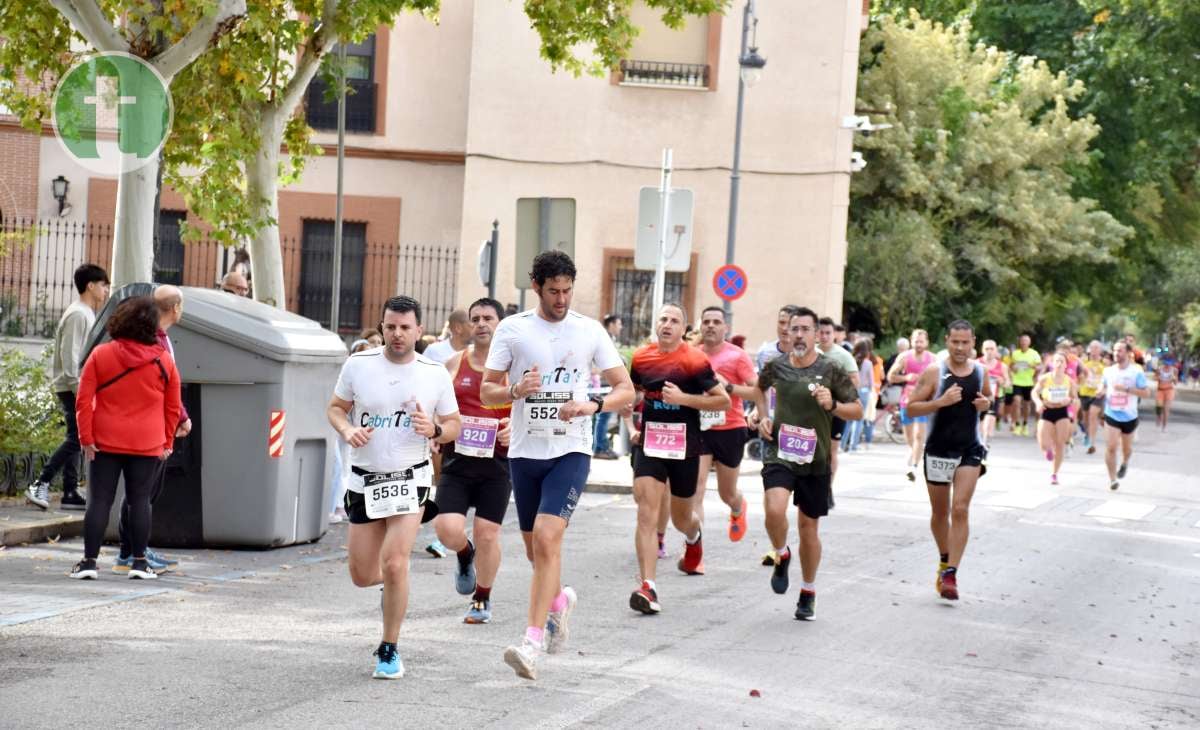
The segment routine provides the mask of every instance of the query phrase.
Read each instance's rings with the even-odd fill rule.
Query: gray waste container
[[[329,480],[336,437],[324,414],[347,350],[341,339],[312,320],[250,300],[215,290],[184,287],[184,316],[169,332],[181,376],[183,401],[194,424],[190,436],[176,441],[176,450],[166,464],[166,484],[154,507],[151,545],[169,547],[276,547],[319,539],[326,530],[330,499]],[[283,413],[280,456],[269,454],[272,413]],[[117,513],[115,504],[107,536],[116,539]]]

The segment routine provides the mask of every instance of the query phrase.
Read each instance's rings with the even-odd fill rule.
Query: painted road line
[[[1084,514],[1086,516],[1111,518],[1125,520],[1141,520],[1154,511],[1157,506],[1151,503],[1117,499],[1107,501]]]
[[[1101,533],[1122,537],[1132,537],[1190,544],[1200,544],[1200,537],[1183,536],[1149,531],[1133,530],[1093,525],[1053,522],[1043,522],[1033,519],[1022,518],[1017,521],[1021,524],[1041,527],[1060,528]]]
[[[984,505],[1002,507],[1010,507],[1029,510],[1039,507],[1057,498],[1058,495],[1043,491],[1010,491],[991,495],[983,501]]]

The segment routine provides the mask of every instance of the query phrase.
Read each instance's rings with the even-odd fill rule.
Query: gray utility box
[[[326,530],[330,500],[328,475],[333,462],[336,437],[324,414],[347,351],[341,339],[312,320],[245,298],[215,290],[184,287],[183,319],[168,331],[181,376],[183,401],[194,424],[190,436],[176,440],[176,447],[166,466],[165,486],[154,506],[151,545],[167,547],[275,547],[318,540]],[[282,411],[281,455],[270,455],[273,412]],[[117,513],[115,504],[107,536],[116,539]]]

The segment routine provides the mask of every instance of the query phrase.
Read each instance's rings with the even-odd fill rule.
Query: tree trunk
[[[118,182],[111,269],[109,273],[114,289],[129,283],[152,281],[155,232],[153,228],[155,217],[154,206],[159,159],[155,154],[153,161],[135,170],[122,172]]]
[[[282,253],[278,225],[278,197],[277,190],[283,126],[278,120],[278,111],[268,111],[263,114],[260,126],[261,144],[254,158],[246,162],[248,192],[252,200],[258,201],[257,218],[271,220],[272,224],[261,227],[250,240],[249,249],[254,299],[282,309],[287,305]]]

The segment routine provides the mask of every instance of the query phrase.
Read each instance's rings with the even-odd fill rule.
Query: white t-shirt
[[[351,450],[350,464],[368,472],[384,473],[402,470],[429,459],[430,451],[429,440],[412,431],[411,416],[418,402],[426,414],[444,416],[458,412],[458,407],[450,374],[443,366],[418,353],[408,364],[397,364],[388,360],[381,347],[351,355],[345,362],[334,390],[335,397],[355,403],[349,421],[356,427],[375,427],[370,440],[365,446]],[[362,492],[361,479],[350,479],[348,487],[351,491]]]
[[[561,322],[547,322],[532,309],[503,319],[494,335],[486,366],[490,370],[508,372],[509,382],[518,383],[525,373],[536,365],[542,377],[542,391],[533,398],[518,400],[513,407],[510,458],[552,459],[574,452],[592,454],[592,438],[590,416],[577,417],[568,423],[558,422],[558,433],[543,435],[530,408],[536,408],[540,395],[543,399],[557,393],[562,398],[586,402],[591,369],[607,370],[624,364],[608,334],[599,322],[571,310]]]
[[[453,347],[452,341],[448,338],[447,339],[438,341],[428,346],[422,354],[427,358],[443,365],[457,352]]]
[[[1105,368],[1102,376],[1105,393],[1105,404],[1104,415],[1117,421],[1125,423],[1135,420],[1138,416],[1139,397],[1127,392],[1118,392],[1115,387],[1118,383],[1128,389],[1137,388],[1142,389],[1147,387],[1147,379],[1143,370],[1132,361],[1123,369],[1115,363]]]

